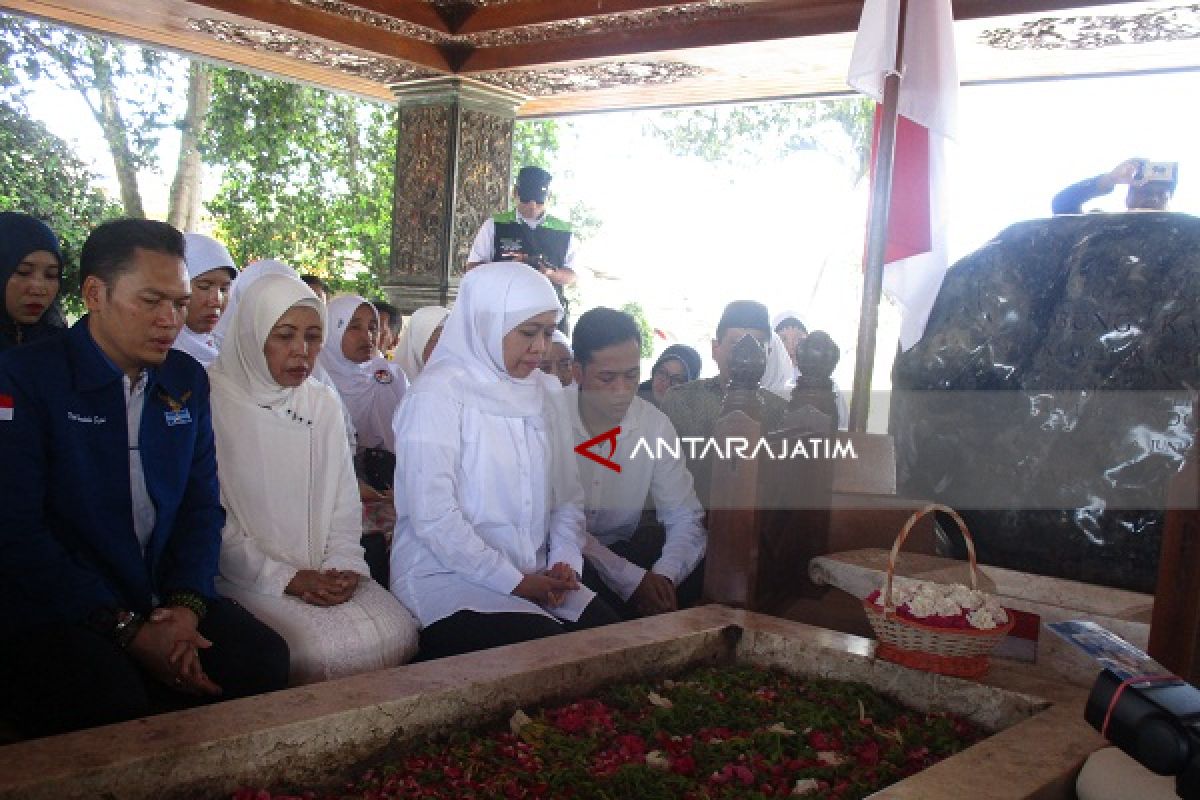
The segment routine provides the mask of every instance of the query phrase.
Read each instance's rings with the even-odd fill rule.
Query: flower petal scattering
[[[347,780],[340,791],[319,791],[302,787],[245,787],[232,796],[234,800],[399,800],[403,798],[453,798],[457,800],[505,800],[523,798],[610,800],[614,798],[712,800],[740,798],[806,797],[848,800],[866,797],[961,750],[982,738],[984,733],[955,715],[912,711],[860,684],[802,678],[780,671],[747,666],[703,667],[673,680],[619,684],[572,703],[513,713],[494,726],[395,745],[376,760],[378,765]]]

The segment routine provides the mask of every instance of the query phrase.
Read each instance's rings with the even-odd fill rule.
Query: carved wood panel
[[[400,108],[397,115],[398,129],[390,281],[401,282],[419,276],[421,282],[439,282],[445,260],[446,244],[444,235],[452,108],[448,105],[419,105]]]

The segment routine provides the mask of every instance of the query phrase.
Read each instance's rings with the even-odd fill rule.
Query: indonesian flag
[[[901,305],[903,313],[899,344],[906,351],[921,338],[948,265],[946,246],[945,145],[955,134],[958,82],[953,37],[952,0],[908,0],[904,40],[904,62],[900,82],[894,165],[882,289]],[[895,69],[900,0],[866,0],[847,77],[849,85],[882,103],[885,77]],[[881,106],[877,106],[870,180],[874,181]]]
[[[14,402],[11,395],[0,394],[0,421],[12,421],[14,418]]]

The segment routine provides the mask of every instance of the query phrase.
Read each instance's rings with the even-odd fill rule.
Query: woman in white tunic
[[[361,509],[339,402],[330,389],[309,378],[324,336],[325,309],[308,287],[288,275],[265,275],[244,291],[231,316],[220,354],[211,370],[213,420],[221,483],[221,501],[228,514],[222,540],[218,592],[236,600],[285,637],[291,652],[290,683],[299,685],[397,665],[411,658],[416,648],[416,621],[387,591],[369,578],[361,544]]]
[[[416,310],[412,315],[402,331],[394,353],[395,361],[405,373],[410,384],[415,381],[429,359],[436,346],[449,310],[441,306],[427,306]]]
[[[548,280],[519,262],[482,265],[466,274],[437,348],[418,381],[411,386],[396,417],[396,526],[391,555],[392,590],[421,621],[421,657],[432,658],[507,644],[617,621],[615,613],[577,580],[582,569],[583,503],[563,395],[558,381],[537,370],[562,310]]]
[[[393,417],[409,383],[400,367],[384,359],[378,350],[379,320],[375,307],[360,295],[343,295],[328,304],[330,327],[329,342],[321,350],[318,362],[327,372],[351,417],[356,433],[355,465],[363,508],[363,545],[372,576],[384,586],[388,585],[388,548],[395,521],[392,487],[395,470]]]

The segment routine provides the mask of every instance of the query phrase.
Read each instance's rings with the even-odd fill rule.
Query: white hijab
[[[222,268],[228,269],[233,277],[237,278],[237,270],[229,251],[222,243],[211,237],[202,234],[189,232],[184,234],[185,244],[185,260],[189,281],[193,280],[207,272]],[[201,333],[194,331],[185,324],[181,329],[174,344],[175,348],[191,355],[204,366],[208,367],[216,359],[218,352],[216,340],[213,332]]]
[[[415,310],[400,335],[394,354],[395,363],[401,367],[411,384],[425,366],[423,355],[425,348],[436,329],[443,324],[450,311],[442,306],[428,306]]]
[[[563,312],[553,288],[546,278],[522,263],[499,262],[477,266],[464,276],[455,305],[445,322],[439,343],[412,391],[442,390],[451,382],[465,403],[489,414],[512,417],[532,417],[542,415],[545,394],[552,389],[562,390],[558,380],[536,369],[524,378],[514,378],[504,366],[503,337],[535,315],[553,311],[557,322]]]
[[[224,313],[218,322],[212,334],[219,351],[232,325],[232,316],[240,300],[253,284],[266,275],[283,275],[299,281],[299,275],[296,270],[288,265],[273,259],[263,259],[252,262],[244,269],[231,287],[230,296]]]
[[[261,275],[242,293],[241,300],[228,317],[226,342],[209,372],[214,385],[219,381],[254,406],[275,410],[290,404],[294,397],[305,384],[292,388],[279,385],[269,371],[264,350],[268,335],[283,314],[295,305],[317,309],[323,332],[327,327],[325,307],[304,283],[286,275]]]
[[[795,381],[793,364],[786,351],[786,347],[778,333],[772,332],[766,368],[760,385],[762,389],[768,390],[786,399],[790,399],[791,391]]]
[[[343,295],[331,301],[328,307],[330,329],[326,345],[320,352],[319,361],[329,375],[351,417],[357,433],[359,446],[373,448],[379,447],[395,452],[395,445],[392,425],[394,412],[404,394],[408,384],[403,372],[380,356],[375,356],[362,363],[353,362],[343,354],[342,341],[349,322],[358,309],[364,305],[371,309],[378,322],[378,315],[373,306],[365,298],[355,295]]]
[[[556,329],[553,331],[552,338],[553,342],[563,345],[569,354],[573,359],[573,351],[571,341],[562,331]]]
[[[548,485],[547,508],[552,509],[580,495],[577,469],[573,461],[573,440],[566,394],[557,378],[533,369],[528,377],[516,379],[504,368],[503,337],[533,316],[553,310],[557,322],[563,311],[548,279],[522,263],[504,262],[479,265],[464,275],[455,306],[447,318],[438,344],[421,376],[409,389],[410,397],[432,392],[441,399],[457,401],[484,417],[521,421],[522,434],[514,434],[512,425],[502,424],[493,428],[513,436],[510,447],[542,447]]]
[[[271,375],[263,349],[268,335],[283,314],[297,305],[316,309],[325,328],[325,307],[305,284],[288,275],[264,275],[245,290],[229,319],[225,344],[210,371],[214,434],[218,461],[221,465],[221,501],[228,514],[222,549],[244,549],[246,539],[270,558],[301,569],[332,568],[362,570],[360,550],[336,563],[330,560],[330,537],[349,535],[356,544],[361,532],[361,510],[357,501],[350,450],[346,442],[339,403],[331,390],[309,378],[298,387],[283,387]],[[238,582],[253,584],[254,576],[226,576]],[[223,570],[235,561],[223,559]]]

